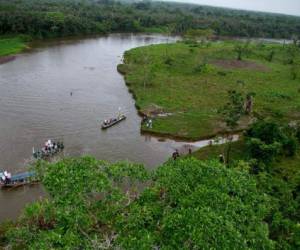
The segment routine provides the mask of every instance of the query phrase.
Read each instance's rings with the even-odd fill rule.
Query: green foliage
[[[199,39],[208,39],[212,37],[214,33],[214,31],[210,29],[190,29],[183,35],[188,39],[196,40]]]
[[[246,173],[235,170],[230,170],[215,162],[202,163],[194,159],[188,159],[179,161],[167,163],[156,171],[154,185],[143,192],[138,201],[132,204],[128,211],[128,215],[120,221],[121,234],[117,241],[126,249],[151,249],[155,246],[162,249],[210,249],[214,248],[229,249],[255,249],[259,248],[272,249],[274,244],[268,238],[268,229],[262,221],[268,209],[266,197],[260,194],[256,188],[255,183]]]
[[[155,248],[168,249],[209,249],[213,248],[232,249],[274,249],[274,242],[269,237],[268,228],[264,220],[270,208],[268,197],[259,191],[256,186],[255,181],[247,172],[242,170],[228,169],[216,162],[202,162],[192,158],[175,161],[170,161],[157,169],[150,175],[145,170],[143,166],[124,162],[111,164],[88,157],[74,159],[65,159],[57,163],[38,162],[37,170],[48,193],[48,198],[27,206],[23,214],[16,224],[5,229],[5,245],[13,249],[129,249],[151,249]],[[141,185],[143,181],[147,181],[148,185],[145,190],[141,187],[134,193],[130,192],[132,185]]]
[[[229,90],[231,91],[228,91],[228,97],[229,101],[228,102],[221,110],[221,112],[224,117],[226,124],[230,129],[234,129],[238,124],[238,122],[241,117],[244,113],[244,99],[241,93],[239,93],[233,90]]]
[[[89,34],[112,32],[138,32],[142,31],[174,33],[179,34],[186,34],[193,37],[209,37],[213,34],[220,36],[289,38],[294,34],[299,36],[299,28],[298,30],[299,17],[234,10],[178,3],[131,1],[125,1],[103,0],[99,1],[89,0],[82,1],[60,0],[28,0],[24,1],[14,0],[0,0],[0,34],[28,34],[38,38],[68,36],[68,35]]]
[[[244,43],[236,43],[234,47],[234,50],[237,54],[237,60],[241,61],[245,55],[249,54],[250,52],[250,42],[248,41]]]
[[[129,195],[132,190],[136,190],[136,185],[148,179],[148,174],[143,166],[127,163],[123,163],[109,164],[105,162],[96,160],[90,157],[84,157],[76,159],[65,159],[57,163],[51,164],[44,162],[39,162],[36,169],[49,196],[49,198],[28,206],[18,223],[18,227],[13,229],[8,232],[9,243],[14,248],[23,246],[29,249],[92,249],[96,243],[100,246],[106,242],[106,237],[111,238],[114,234],[114,230],[113,226],[116,222],[116,217],[124,209],[129,198],[117,187],[124,184],[129,185]]]
[[[273,58],[274,58],[275,52],[274,50],[270,50],[272,51],[267,55],[266,60],[270,62],[272,62]]]
[[[15,37],[0,37],[0,56],[5,56],[18,53],[19,52],[26,48],[25,43],[27,40],[28,42],[28,37],[24,36],[19,36]]]
[[[233,51],[236,41],[216,42],[210,42],[209,48],[204,44],[184,41],[171,44],[154,45],[130,50],[125,55],[125,66],[123,66],[126,82],[136,98],[136,103],[142,112],[154,104],[162,108],[163,112],[173,114],[166,117],[156,117],[152,128],[142,127],[142,131],[151,131],[151,133],[166,134],[182,138],[186,138],[195,140],[209,137],[226,132],[223,116],[218,111],[227,104],[229,90],[234,90],[245,98],[247,94],[253,96],[255,92],[255,98],[249,108],[249,113],[261,117],[266,117],[270,116],[281,121],[298,120],[300,101],[297,82],[291,79],[290,70],[291,65],[285,65],[284,62],[288,52],[282,45],[265,43],[261,49],[253,42],[248,45],[252,53],[245,53],[242,61],[237,61],[235,52]],[[251,116],[242,116],[235,130],[244,129],[251,121]],[[266,57],[272,49],[275,53],[272,62],[267,62]],[[142,60],[142,54],[149,58],[146,69]],[[295,56],[296,65],[300,64],[300,53]],[[151,79],[146,77],[151,69]],[[148,79],[145,89],[144,79]],[[245,46],[242,41],[240,46]]]
[[[232,149],[230,165],[231,168],[240,169],[255,174],[256,181],[258,190],[269,195],[269,207],[271,208],[265,220],[268,223],[270,232],[270,238],[276,242],[276,249],[299,249],[300,245],[299,239],[300,233],[300,190],[299,186],[300,180],[300,168],[299,170],[300,161],[299,150],[296,155],[292,157],[289,156],[277,155],[276,160],[271,162],[258,165],[256,160],[251,160],[245,141],[242,137],[241,140],[236,142],[232,142]],[[196,157],[202,160],[211,159],[218,159],[219,154],[223,153],[227,145],[216,145],[203,148],[193,154]],[[290,128],[285,133],[289,134],[295,132]],[[253,171],[253,167],[258,168],[259,171]]]
[[[256,138],[252,138],[247,141],[251,156],[256,159],[258,159],[264,162],[269,162],[273,160],[281,151],[281,149],[282,145],[278,142],[275,141],[275,142],[267,144],[263,141],[260,139]]]
[[[283,127],[276,123],[271,121],[258,121],[251,126],[245,133],[246,141],[251,157],[263,162],[268,163],[272,161],[280,154],[287,156],[293,156],[296,154],[298,147],[298,142],[296,136],[296,132],[294,128]]]

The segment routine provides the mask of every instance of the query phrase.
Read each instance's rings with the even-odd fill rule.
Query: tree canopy
[[[86,34],[93,34],[111,32],[138,32],[142,31],[165,32],[171,28],[171,33],[182,34],[187,33],[192,34],[193,29],[202,35],[210,30],[209,35],[213,33],[218,36],[266,37],[277,38],[290,38],[300,36],[299,17],[283,15],[226,9],[188,4],[144,1],[81,0],[0,0],[0,34],[28,34],[39,38]]]
[[[48,193],[49,197],[28,206],[22,216],[12,228],[7,230],[5,237],[6,245],[16,249],[99,249],[103,248],[140,249],[211,249],[215,248],[230,249],[272,249],[274,245],[273,241],[269,239],[268,227],[264,221],[269,209],[267,196],[257,190],[255,180],[247,173],[239,170],[229,169],[217,162],[202,162],[192,158],[168,162],[151,173],[147,172],[143,166],[125,162],[121,163],[111,164],[88,157],[73,159],[66,159],[54,164],[39,163],[37,170]]]

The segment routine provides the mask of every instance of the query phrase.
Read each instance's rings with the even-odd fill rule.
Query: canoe
[[[23,172],[25,173],[16,174],[12,176],[10,182],[8,183],[0,182],[0,186],[2,189],[9,188],[13,188],[32,184],[37,183],[37,180],[33,177],[35,177],[35,172]],[[0,173],[0,177],[3,176],[3,173]]]
[[[122,115],[117,118],[112,119],[111,122],[110,122],[106,124],[103,122],[101,127],[102,129],[106,129],[111,127],[126,119],[126,116],[124,115]]]

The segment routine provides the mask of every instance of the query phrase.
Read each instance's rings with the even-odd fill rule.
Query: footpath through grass
[[[23,37],[19,36],[15,37],[0,37],[0,57],[5,56],[12,55],[20,52],[24,49],[26,48],[25,40]]]
[[[196,43],[179,42],[174,44],[153,45],[134,49],[126,52],[123,66],[119,65],[118,70],[125,75],[126,83],[136,99],[136,105],[141,113],[150,114],[161,114],[154,119],[153,128],[142,127],[143,131],[195,140],[201,138],[209,137],[225,131],[225,126],[218,111],[227,101],[227,94],[229,90],[235,90],[241,92],[245,95],[249,93],[255,93],[254,102],[254,113],[263,117],[268,116],[287,121],[300,119],[300,57],[299,48],[289,45],[254,43],[247,44],[234,41],[222,42]],[[239,129],[247,127],[251,121],[251,117],[243,117]],[[242,60],[237,60],[237,46],[243,47]]]

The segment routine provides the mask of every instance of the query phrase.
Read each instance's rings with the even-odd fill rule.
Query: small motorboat
[[[45,143],[45,145],[42,149],[35,151],[34,147],[33,150],[33,157],[36,159],[45,159],[54,155],[60,152],[64,149],[64,144],[61,142],[52,142],[51,140],[47,140]]]
[[[1,189],[10,188],[14,188],[26,185],[30,185],[38,182],[36,178],[35,177],[35,172],[27,172],[16,174],[11,176],[11,174],[6,171],[0,173],[0,187]]]
[[[124,115],[120,115],[116,118],[112,118],[108,120],[105,120],[102,124],[101,128],[104,129],[106,129],[113,126],[122,121],[126,119],[126,116]]]

